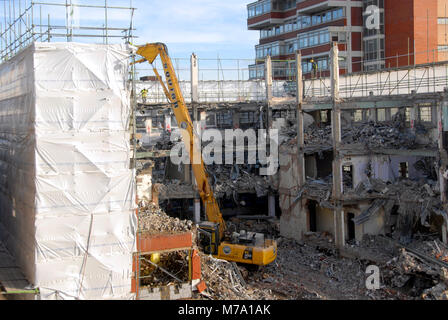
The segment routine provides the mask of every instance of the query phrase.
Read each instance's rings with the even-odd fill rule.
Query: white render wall
[[[40,289],[42,299],[127,299],[135,297],[131,293],[132,255],[135,250],[136,223],[135,208],[135,173],[130,167],[130,139],[128,128],[130,113],[130,98],[127,84],[129,51],[125,45],[100,45],[69,43],[35,43],[0,67],[0,238],[15,256],[29,281]]]

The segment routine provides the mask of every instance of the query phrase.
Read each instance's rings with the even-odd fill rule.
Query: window
[[[409,178],[409,164],[406,162],[401,162],[400,165],[399,174],[401,178]]]
[[[444,18],[445,17],[441,18],[438,18],[438,24],[448,24],[448,18]]]
[[[431,122],[432,120],[432,118],[431,107],[421,107],[419,108],[420,116],[420,121],[425,122]]]
[[[255,112],[241,112],[240,115],[240,123],[243,124],[251,124],[256,122]]]
[[[327,110],[322,110],[324,111],[320,111],[320,116],[322,124],[323,123],[327,123],[328,121],[328,115]]]
[[[344,188],[351,189],[353,188],[353,166],[351,165],[344,165],[343,168],[343,182]]]
[[[359,110],[355,110],[353,116],[353,121],[355,122],[359,122],[363,121],[363,113],[361,109],[357,109]]]
[[[305,28],[311,25],[311,17],[309,16],[302,16],[302,28]]]
[[[304,33],[299,35],[299,40],[298,44],[300,49],[308,47],[315,46],[327,43],[330,41],[330,37],[329,33],[327,29],[323,29],[325,30],[310,32]]]
[[[406,120],[404,121],[409,122],[411,121],[411,108],[406,108],[405,113],[405,118]]]
[[[379,122],[386,121],[386,109],[377,109],[377,121]]]
[[[399,109],[400,108],[392,108],[390,109],[391,117],[392,118],[398,113]]]

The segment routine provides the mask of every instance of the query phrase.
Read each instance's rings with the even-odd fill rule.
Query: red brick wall
[[[363,22],[362,9],[361,7],[354,7],[350,10],[352,10],[351,15],[352,13],[352,26],[363,26]]]
[[[361,45],[362,40],[362,36],[361,32],[352,32],[351,36],[352,44],[352,50],[355,51],[361,51],[362,46]]]
[[[408,40],[409,42],[409,52],[414,53],[414,40],[415,42],[415,63],[418,64],[432,62],[432,54],[430,54],[428,59],[427,49],[432,50],[437,48],[437,32],[433,32],[437,29],[437,0],[390,0],[385,2],[385,56],[390,58],[386,60],[386,67],[397,67],[397,60],[394,56],[406,55],[398,58],[398,66],[404,66],[408,65]],[[413,56],[411,56],[410,63],[413,64]],[[429,19],[426,18],[429,11]],[[426,35],[429,34],[429,39]]]
[[[436,49],[438,44],[437,23],[437,0],[414,0],[414,27],[416,54],[416,63],[418,64],[434,62],[434,56],[433,52],[427,52]],[[437,53],[435,56],[435,61],[437,61]]]

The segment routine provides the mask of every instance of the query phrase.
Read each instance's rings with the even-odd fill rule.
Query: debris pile
[[[444,260],[448,255],[448,248],[438,240],[430,241],[416,241],[408,247],[400,247],[398,256],[390,260],[384,267],[384,280],[391,285],[415,299],[436,300],[448,300],[448,264]]]
[[[194,225],[193,221],[187,220],[181,220],[177,218],[173,218],[169,216],[162,210],[157,206],[151,203],[146,207],[140,208],[139,219],[139,230],[146,233],[151,234],[173,234],[193,231]]]
[[[427,149],[436,148],[436,144],[427,137],[428,131],[423,125],[417,125],[415,134],[405,127],[405,123],[400,112],[391,121],[385,122],[372,122],[374,121],[356,123],[350,122],[343,126],[342,131],[342,144],[350,146],[361,145],[368,150],[383,149],[408,149],[425,148]],[[313,123],[305,127],[304,131],[305,153],[310,153],[320,151],[331,150],[332,146],[332,129],[331,125],[326,125]],[[296,125],[283,128],[280,132],[281,144],[294,146],[296,144],[297,130]]]
[[[276,262],[253,274],[250,278],[255,285],[271,291],[280,299],[303,299],[307,300],[324,299],[338,300],[343,299],[375,299],[384,293],[368,291],[365,285],[367,262],[356,259],[341,258],[335,248],[332,236],[327,233],[308,233],[306,242],[299,242],[284,238],[278,239],[278,256]]]
[[[180,251],[175,251],[177,252],[163,253],[155,257],[147,256],[142,256],[140,262],[140,278],[141,285],[153,288],[156,288],[164,286],[169,286],[175,284],[179,284],[188,282],[189,274],[188,257],[186,252]]]
[[[161,181],[156,185],[158,185],[159,196],[161,199],[180,198],[185,197],[193,193],[193,188],[192,184],[183,182],[177,179],[166,179]]]
[[[400,240],[403,244],[410,243],[412,239],[413,232],[417,226],[421,226],[429,228],[434,227],[434,223],[438,219],[430,219],[434,216],[439,216],[443,221],[448,221],[447,215],[443,208],[440,198],[437,184],[427,179],[427,183],[409,180],[401,180],[394,183],[386,182],[376,179],[368,179],[358,185],[356,189],[347,195],[347,197],[375,198],[371,206],[355,219],[354,222],[359,225],[367,221],[383,208],[386,215],[386,225],[396,224],[397,231],[396,235],[399,236]],[[391,212],[396,207],[398,216],[396,221],[392,221]]]
[[[251,173],[254,169],[252,168],[245,168],[245,166],[240,165],[230,166],[212,165],[207,167],[207,170],[210,176],[215,195],[217,198],[221,198],[225,196],[231,197],[235,191],[242,193],[246,192],[248,193],[255,192],[259,198],[267,195],[269,190],[269,181],[265,176],[261,176]]]
[[[390,123],[382,123],[366,122],[353,126],[348,130],[344,130],[342,137],[343,143],[348,145],[361,143],[367,150],[386,148],[384,149],[413,149],[417,148],[416,135],[405,130],[400,129],[400,127]]]
[[[276,299],[268,290],[261,290],[255,287],[246,284],[244,280],[238,274],[236,264],[227,261],[214,258],[212,256],[201,254],[201,258],[202,276],[207,285],[207,290],[201,293],[203,298],[215,300],[265,300]]]

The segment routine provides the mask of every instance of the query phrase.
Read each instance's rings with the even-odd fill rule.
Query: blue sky
[[[254,58],[254,46],[257,42],[258,36],[257,31],[247,31],[247,14],[246,7],[249,1],[239,0],[157,0],[149,1],[139,0],[134,2],[134,6],[138,8],[135,15],[135,22],[140,41],[149,42],[163,41],[169,46],[171,56],[182,57],[188,56],[193,52],[204,58],[216,58],[218,54],[223,58]]]
[[[143,44],[149,42],[163,42],[167,44],[171,58],[180,58],[175,61],[182,79],[187,77],[188,59],[193,51],[201,59],[215,59],[199,61],[200,77],[204,79],[218,79],[217,68],[228,69],[246,68],[241,74],[242,79],[248,77],[247,65],[254,63],[255,53],[254,47],[258,40],[259,32],[247,30],[247,4],[252,1],[238,0],[108,0],[109,6],[128,6],[132,2],[132,6],[136,8],[134,16],[134,24],[138,38],[135,44]],[[104,20],[104,10],[92,8],[76,8],[71,19],[73,25],[90,26],[101,26]],[[66,25],[66,8],[62,6],[56,7],[36,6],[34,12],[34,23],[39,24],[41,9],[43,24],[46,24],[48,13],[51,17],[51,25]],[[120,27],[127,26],[130,20],[130,16],[126,11],[109,9],[108,13],[109,27]],[[94,5],[103,5],[105,0],[70,0],[74,3]],[[238,78],[238,74],[231,70],[225,70],[219,75],[220,79]],[[8,13],[9,1],[0,0],[0,24],[3,23],[4,4]],[[19,1],[22,9],[29,4],[31,0],[14,0],[18,17]],[[73,41],[90,42],[98,42],[98,39],[77,38]],[[45,0],[45,2],[61,3],[65,4],[65,0]],[[62,38],[52,38],[52,41],[66,41]],[[224,59],[247,59],[238,61]],[[217,56],[222,60],[218,63]]]
[[[154,42],[163,42],[167,44],[171,57],[178,58],[188,58],[194,51],[200,59],[217,59],[218,55],[220,59],[252,59],[252,61],[244,60],[239,61],[239,67],[245,68],[252,63],[255,56],[254,47],[257,43],[259,35],[257,31],[247,31],[247,4],[251,1],[237,0],[155,0],[151,1],[137,0],[133,5],[138,8],[134,19],[139,43]],[[206,71],[201,71],[200,77],[204,79],[218,79],[217,71],[210,69],[218,69],[217,61],[200,61],[200,68]],[[236,69],[238,62],[222,60],[219,65],[223,69]],[[231,70],[221,71],[220,78],[231,79],[236,79],[237,75]],[[179,61],[180,69],[185,69],[187,61]],[[248,71],[241,71],[241,78],[248,78]],[[185,73],[180,70],[181,78],[186,77],[186,69]]]

